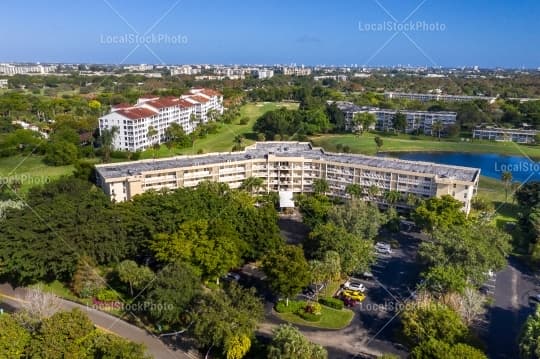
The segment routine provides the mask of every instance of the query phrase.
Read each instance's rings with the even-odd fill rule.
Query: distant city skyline
[[[540,30],[536,24],[540,14],[540,1],[524,0],[517,3],[502,0],[408,1],[384,0],[346,1],[339,3],[318,0],[289,2],[282,0],[239,2],[179,0],[132,1],[103,0],[82,4],[65,0],[46,2],[30,0],[23,3],[11,3],[4,6],[4,17],[0,25],[0,62],[84,63],[95,64],[267,64],[320,65],[386,67],[401,65],[436,67],[524,68],[533,69],[540,67]]]

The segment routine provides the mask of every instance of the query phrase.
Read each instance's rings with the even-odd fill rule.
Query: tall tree
[[[133,289],[141,289],[147,284],[154,278],[154,274],[151,269],[145,266],[139,266],[135,261],[129,260],[124,260],[118,265],[116,270],[118,274],[119,279],[123,282],[129,284],[130,293],[133,297],[134,294]]]
[[[308,264],[304,256],[302,249],[298,247],[290,245],[284,245],[279,249],[267,255],[263,260],[263,270],[267,277],[268,284],[274,294],[285,296],[288,304],[288,298],[300,293],[298,292],[309,283],[310,277]]]
[[[407,126],[407,118],[405,114],[398,111],[394,116],[392,119],[392,125],[394,130],[399,132],[403,132],[406,130]]]
[[[263,187],[264,181],[262,178],[258,177],[249,177],[244,180],[243,180],[241,185],[240,188],[245,190],[253,194],[257,192]]]
[[[155,280],[151,284],[149,289],[145,297],[147,303],[152,303],[149,309],[149,313],[151,317],[158,322],[172,326],[186,325],[186,317],[189,317],[189,310],[193,301],[201,292],[200,277],[193,268],[188,265],[181,263],[174,263],[165,266],[163,270],[158,273]]]
[[[345,228],[332,223],[318,225],[312,231],[309,236],[309,242],[306,243],[306,250],[312,258],[322,258],[327,251],[336,251],[340,256],[342,274],[351,274],[366,271],[374,261],[373,242],[351,233]]]
[[[306,338],[302,334],[297,328],[289,324],[283,324],[274,330],[272,341],[268,349],[268,359],[325,359],[329,356],[326,351],[322,346],[312,343]]]
[[[319,194],[326,194],[328,191],[329,193],[329,185],[326,179],[314,179],[312,185],[314,193]]]
[[[376,145],[377,150],[377,154],[383,146],[383,139],[379,136],[375,136],[374,140]]]
[[[433,123],[432,128],[432,132],[438,133],[437,134],[438,139],[440,142],[441,137],[441,133],[444,129],[443,123],[439,120],[437,120]]]
[[[501,179],[504,185],[505,191],[505,202],[509,201],[508,200],[508,191],[510,187],[513,177],[511,172],[507,171],[504,171],[501,175]]]
[[[119,128],[115,126],[114,126],[110,129],[102,129],[101,132],[101,144],[103,152],[103,162],[107,163],[108,162],[110,161],[110,157],[113,147],[114,140],[117,134],[118,134]]]

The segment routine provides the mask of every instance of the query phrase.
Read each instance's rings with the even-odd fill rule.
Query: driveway
[[[157,359],[167,359],[171,358],[190,359],[198,358],[195,352],[186,352],[174,349],[166,345],[155,336],[143,330],[120,319],[103,312],[75,303],[61,299],[61,310],[68,311],[77,308],[85,312],[96,326],[106,332],[112,333],[131,341],[145,345],[148,353]],[[8,284],[0,284],[0,296],[2,307],[6,310],[14,310],[20,307],[26,292],[24,288],[13,288]]]
[[[535,305],[528,300],[530,296],[540,292],[539,282],[528,268],[511,256],[508,266],[503,270],[497,274],[495,286],[492,291],[494,303],[488,312],[489,325],[488,326],[488,332],[483,335],[487,343],[489,357],[495,359],[505,359],[516,358],[518,351],[518,338],[522,327],[528,316],[533,313]]]

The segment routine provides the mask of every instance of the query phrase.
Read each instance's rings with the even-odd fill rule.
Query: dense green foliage
[[[328,357],[326,350],[319,345],[311,343],[301,334],[299,330],[291,325],[282,325],[274,330],[272,342],[268,349],[268,359],[325,359]]]
[[[520,357],[524,359],[533,359],[540,358],[540,307],[537,307],[535,312],[531,315],[529,317],[523,326],[521,334],[519,340],[519,349]]]
[[[308,270],[309,268],[301,248],[290,245],[286,245],[277,250],[270,253],[263,260],[263,270],[267,276],[268,285],[274,293],[284,296],[288,298],[297,294],[304,287],[309,283],[310,276]]]
[[[0,357],[5,358],[74,358],[89,359],[93,358],[100,359],[108,358],[113,359],[142,359],[147,358],[143,346],[125,340],[111,334],[105,334],[97,330],[87,316],[81,310],[75,309],[69,312],[59,312],[45,319],[33,326],[28,326],[19,314],[12,315],[4,314],[0,316]]]
[[[483,283],[487,278],[487,273],[491,270],[498,271],[506,264],[506,257],[510,251],[510,236],[494,226],[487,224],[471,223],[466,225],[453,227],[438,231],[434,235],[433,242],[425,242],[420,245],[419,252],[420,259],[429,266],[446,265],[460,269],[452,271],[459,278],[466,279],[476,285]]]

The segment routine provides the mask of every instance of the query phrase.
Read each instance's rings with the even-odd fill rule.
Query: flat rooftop
[[[192,156],[182,156],[160,159],[96,165],[96,169],[102,178],[106,179],[126,177],[140,175],[152,171],[158,171],[188,167],[209,165],[255,159],[265,159],[269,154],[280,158],[295,157],[302,157],[309,160],[323,160],[338,163],[360,165],[376,168],[407,171],[420,175],[436,175],[441,178],[446,178],[474,182],[480,173],[480,169],[467,167],[445,165],[428,162],[410,161],[384,157],[380,157],[352,154],[333,153],[325,151],[306,142],[259,142],[240,152],[220,153]]]

